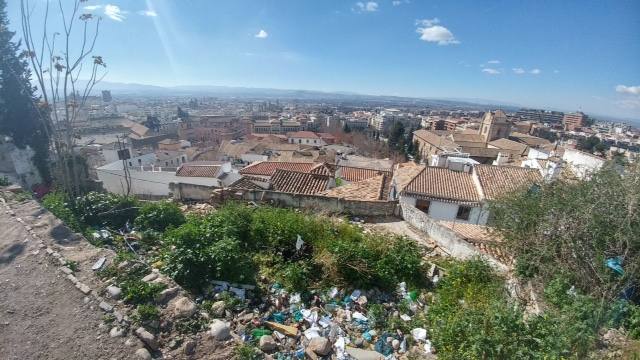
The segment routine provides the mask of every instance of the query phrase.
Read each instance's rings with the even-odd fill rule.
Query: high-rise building
[[[560,124],[563,120],[564,114],[563,112],[555,111],[544,111],[542,114],[542,121],[546,123],[555,123]]]
[[[112,96],[110,90],[103,90],[102,93],[102,101],[105,102],[111,102],[112,100]]]
[[[580,112],[573,113],[568,113],[564,115],[563,119],[563,123],[565,130],[569,131],[573,131],[577,129],[582,127],[586,123],[587,117],[584,113]]]
[[[521,108],[518,112],[517,110],[516,116],[518,116],[521,120],[526,121],[531,121],[538,122],[542,121],[542,110]]]

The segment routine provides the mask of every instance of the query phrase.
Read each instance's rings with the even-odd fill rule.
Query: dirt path
[[[66,250],[65,257],[70,259],[76,256],[80,265],[78,279],[85,278],[88,284],[91,275],[90,263],[100,250],[88,247],[86,241],[79,239],[50,214],[42,209],[33,201],[18,203],[9,200],[8,206],[0,202],[0,359],[135,359],[134,350],[124,345],[125,338],[111,338],[108,333],[98,327],[104,314],[97,308],[96,300],[90,295],[85,295],[74,286],[59,269],[60,264],[56,264],[40,244],[40,240],[53,249]],[[29,232],[34,231],[39,240]]]

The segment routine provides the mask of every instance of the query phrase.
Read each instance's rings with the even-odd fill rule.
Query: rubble
[[[209,335],[220,342],[232,336],[239,341],[246,343],[276,359],[329,358],[340,360],[357,359],[367,360],[388,359],[398,359],[409,354],[418,354],[427,357],[433,350],[426,328],[417,325],[426,326],[424,322],[429,295],[425,294],[421,296],[415,291],[410,291],[404,283],[399,284],[396,293],[384,293],[376,289],[368,291],[357,289],[347,291],[336,287],[323,291],[313,291],[309,294],[288,293],[279,283],[259,293],[242,285],[215,282],[203,297],[213,299],[205,308],[214,319],[209,326]],[[235,301],[228,301],[231,296]]]

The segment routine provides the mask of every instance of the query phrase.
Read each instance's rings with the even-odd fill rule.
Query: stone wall
[[[461,259],[467,259],[475,256],[479,256],[485,259],[498,270],[503,271],[507,270],[506,266],[492,257],[479,251],[471,244],[462,238],[454,231],[446,227],[439,224],[438,221],[432,218],[411,204],[402,200],[399,204],[402,218],[410,224],[427,235],[432,240],[453,257]]]
[[[170,187],[174,199],[186,201],[219,201],[230,199],[272,203],[277,206],[309,209],[329,213],[339,213],[363,216],[394,216],[397,212],[398,201],[366,201],[348,200],[317,195],[308,195],[285,193],[266,190],[239,190],[227,189],[223,190],[215,187],[201,185],[178,183],[171,183]],[[216,189],[220,190],[214,193]]]

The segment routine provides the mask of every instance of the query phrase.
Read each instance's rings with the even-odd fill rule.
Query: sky
[[[83,11],[102,17],[95,53],[103,56],[108,68],[107,81],[167,86],[180,85],[216,85],[354,92],[364,94],[441,98],[484,99],[526,106],[640,119],[640,0],[609,0],[529,0],[462,1],[446,0],[384,0],[374,1],[322,0],[159,0],[99,1],[83,1]],[[19,0],[9,1],[10,26],[19,31],[20,17]],[[34,19],[41,17],[47,0],[30,0]],[[58,11],[50,16],[49,29],[61,31]]]

